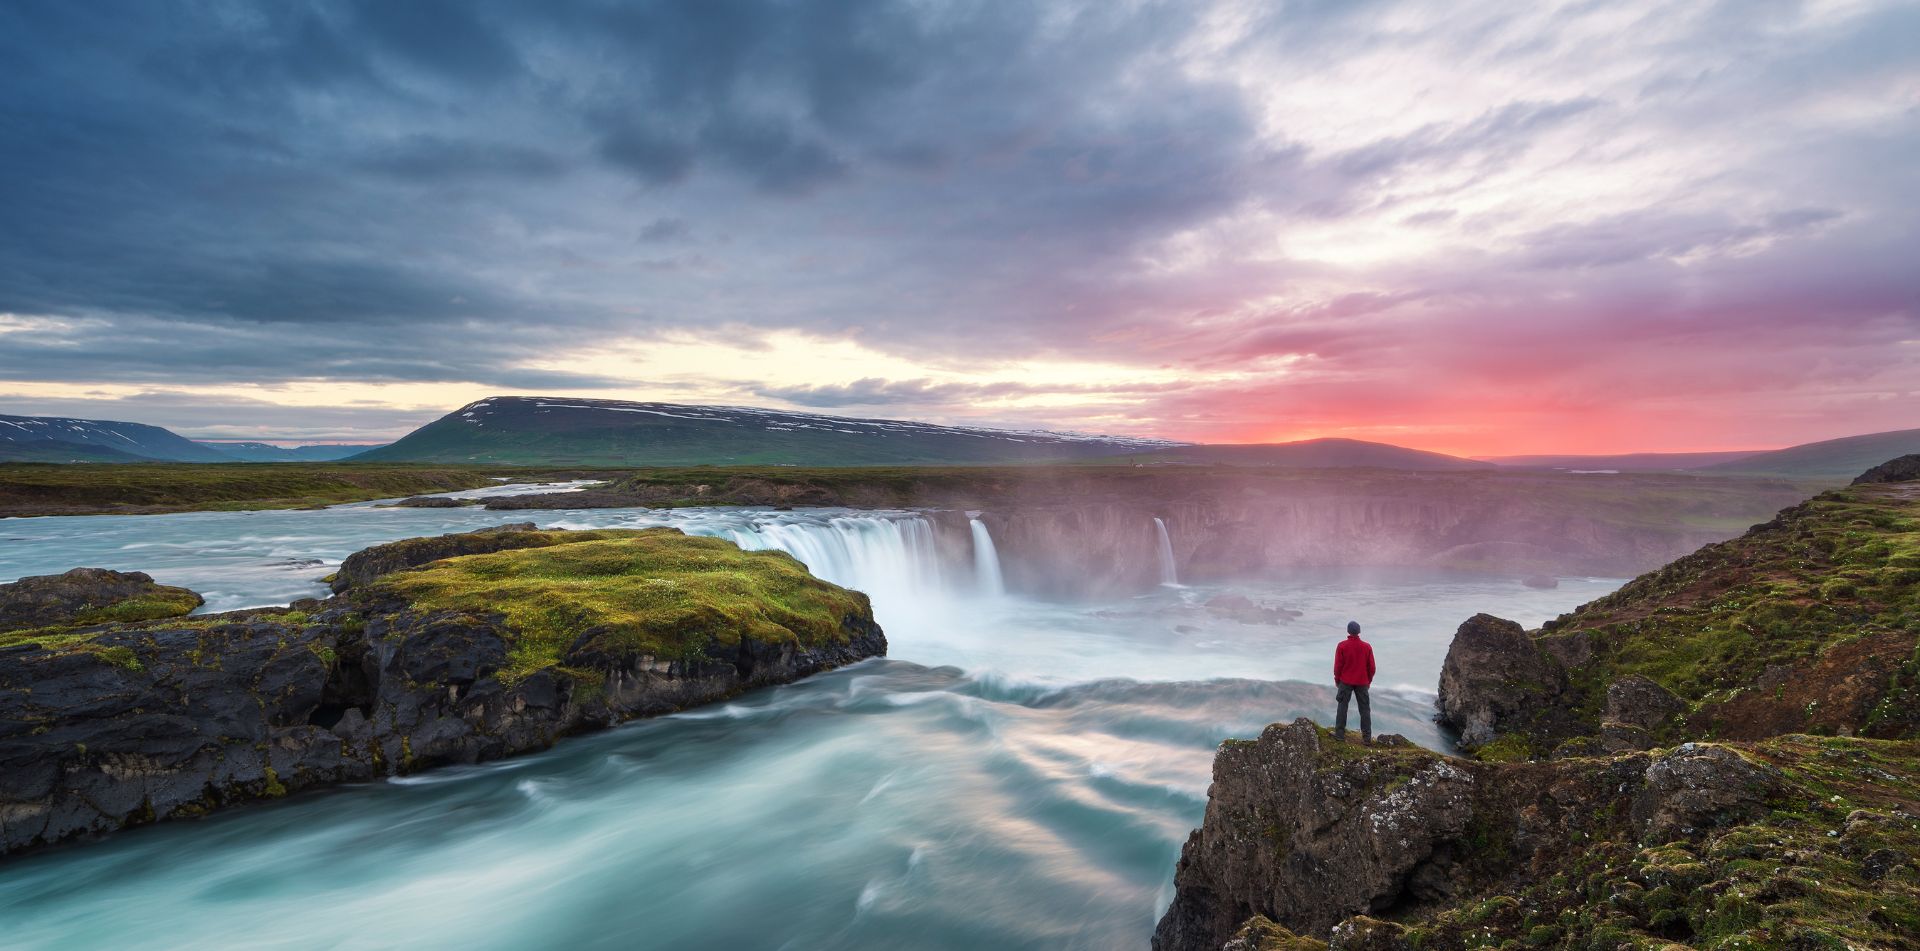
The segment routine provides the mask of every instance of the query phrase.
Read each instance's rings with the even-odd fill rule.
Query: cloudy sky
[[[0,20],[0,412],[127,418],[212,437],[384,440],[485,394],[534,393],[766,405],[843,413],[1247,442],[1341,435],[1463,453],[1751,448],[1920,425],[1920,7],[1912,2],[1114,2],[606,2],[126,3],[13,0]]]

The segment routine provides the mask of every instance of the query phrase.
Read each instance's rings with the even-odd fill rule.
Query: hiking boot
[[[1346,740],[1346,733],[1342,730],[1337,730],[1334,734],[1335,741],[1344,743]]]
[[[1370,736],[1363,736],[1362,741],[1363,745],[1371,747],[1373,744],[1373,738]]]

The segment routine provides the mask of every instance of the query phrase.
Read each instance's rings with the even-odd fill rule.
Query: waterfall
[[[976,579],[981,593],[990,597],[1004,596],[1005,590],[1001,567],[995,546],[986,525],[977,518],[969,518],[972,536]]]
[[[727,538],[745,550],[781,550],[799,559],[816,577],[867,593],[876,599],[899,603],[946,592],[931,524],[921,517],[838,516],[830,518],[759,521],[743,526],[688,527],[689,531]]]
[[[1169,533],[1165,523],[1160,517],[1153,517],[1157,533],[1157,546],[1159,574],[1159,582],[1163,585],[1178,585],[1177,572]]]

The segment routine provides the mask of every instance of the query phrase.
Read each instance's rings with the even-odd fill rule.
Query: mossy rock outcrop
[[[1790,507],[1738,538],[1704,548],[1528,633],[1514,623],[1482,615],[1462,624],[1442,668],[1439,720],[1458,734],[1464,747],[1537,757],[1566,752],[1616,751],[1626,746],[1714,739],[1755,739],[1797,732],[1894,738],[1920,737],[1920,482],[1873,479]],[[1901,459],[1875,470],[1893,473]]]
[[[663,529],[592,532],[540,531],[517,525],[506,530],[394,543],[348,559],[356,567],[344,593],[283,608],[32,631],[0,649],[0,854],[147,822],[201,814],[235,802],[281,796],[306,787],[492,759],[545,748],[566,735],[692,706],[883,654],[887,646],[865,596],[815,579],[793,558]]]
[[[1754,744],[1687,744],[1670,749],[1537,763],[1483,763],[1403,747],[1363,751],[1302,720],[1270,727],[1254,742],[1229,741],[1217,756],[1206,819],[1185,845],[1176,873],[1177,892],[1153,939],[1157,951],[1308,948],[1452,951],[1473,948],[1660,948],[1913,948],[1920,921],[1920,743],[1789,735]]]
[[[76,568],[62,574],[30,577],[0,585],[0,645],[27,640],[26,631],[70,628],[109,623],[142,621],[186,615],[204,603],[200,595],[185,588],[157,584],[145,573],[92,568]]]
[[[1904,458],[1783,512],[1739,538],[1706,547],[1535,630],[1483,614],[1462,623],[1441,672],[1438,713],[1472,758],[1401,749],[1360,752],[1305,721],[1270,728],[1256,741],[1228,741],[1218,753],[1205,821],[1186,843],[1176,874],[1177,894],[1154,936],[1159,951],[1318,947],[1388,951],[1496,949],[1920,949],[1920,585],[1920,469]]]

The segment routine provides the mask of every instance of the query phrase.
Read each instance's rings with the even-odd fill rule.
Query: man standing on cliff
[[[1349,697],[1355,697],[1357,701],[1363,743],[1371,746],[1372,738],[1368,690],[1376,671],[1374,658],[1370,645],[1360,638],[1361,627],[1357,621],[1349,621],[1347,625],[1347,637],[1336,649],[1334,663],[1338,708],[1335,731],[1336,739],[1345,741]]]

